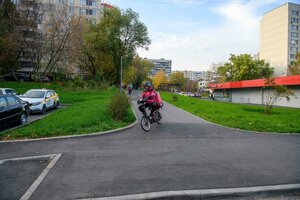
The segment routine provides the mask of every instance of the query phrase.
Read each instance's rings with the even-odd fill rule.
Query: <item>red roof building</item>
[[[111,9],[115,8],[115,7],[109,4],[105,3],[101,3],[101,6],[107,9]]]
[[[215,84],[211,84],[208,86],[212,89],[227,89],[246,88],[250,88],[265,87],[265,84],[266,80],[264,79],[257,79],[255,80],[250,80],[234,82],[227,82]],[[276,85],[287,85],[285,86],[293,85],[300,85],[300,75],[296,75],[298,76],[287,76],[274,78],[274,81]]]
[[[266,79],[258,79],[254,80],[250,80],[234,82],[228,82],[213,84],[209,84],[209,88],[214,91],[213,94],[215,100],[232,102],[235,103],[261,104],[264,104],[271,95],[274,94],[274,89],[271,87],[266,87]],[[278,100],[275,105],[279,106],[300,108],[300,74],[295,76],[291,76],[279,77],[273,79],[273,83],[276,85],[284,85],[291,89],[295,95],[288,103],[284,98]]]

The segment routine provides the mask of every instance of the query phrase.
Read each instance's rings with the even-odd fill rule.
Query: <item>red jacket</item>
[[[156,102],[156,97],[157,95],[152,86],[148,89],[150,90],[145,90],[142,94],[142,99],[147,99],[146,103],[148,104],[152,104],[152,103]]]

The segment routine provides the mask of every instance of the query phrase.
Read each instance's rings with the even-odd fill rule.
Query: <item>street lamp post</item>
[[[122,73],[123,65],[122,67],[123,63],[123,56],[121,56],[121,65],[120,69],[121,67],[120,72],[120,92],[122,95]]]

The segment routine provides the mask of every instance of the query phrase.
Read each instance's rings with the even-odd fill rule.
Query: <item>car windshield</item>
[[[27,98],[44,98],[45,94],[45,92],[43,91],[29,91],[27,92],[23,95]]]

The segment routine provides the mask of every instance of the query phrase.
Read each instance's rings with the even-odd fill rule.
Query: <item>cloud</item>
[[[166,33],[168,32],[153,33],[152,38],[152,43],[149,51],[139,50],[139,54],[143,57],[173,59],[173,69],[184,70],[184,69],[197,70],[204,70],[208,69],[212,63],[224,62],[227,61],[231,53],[238,54],[247,53],[254,54],[258,53],[259,47],[259,22],[262,16],[255,13],[256,9],[264,5],[274,3],[276,0],[267,0],[263,3],[257,0],[253,0],[243,4],[241,1],[232,1],[224,5],[223,4],[211,9],[211,12],[215,13],[222,23],[212,27],[201,27],[189,33]],[[172,0],[178,3],[184,2],[180,0]]]

